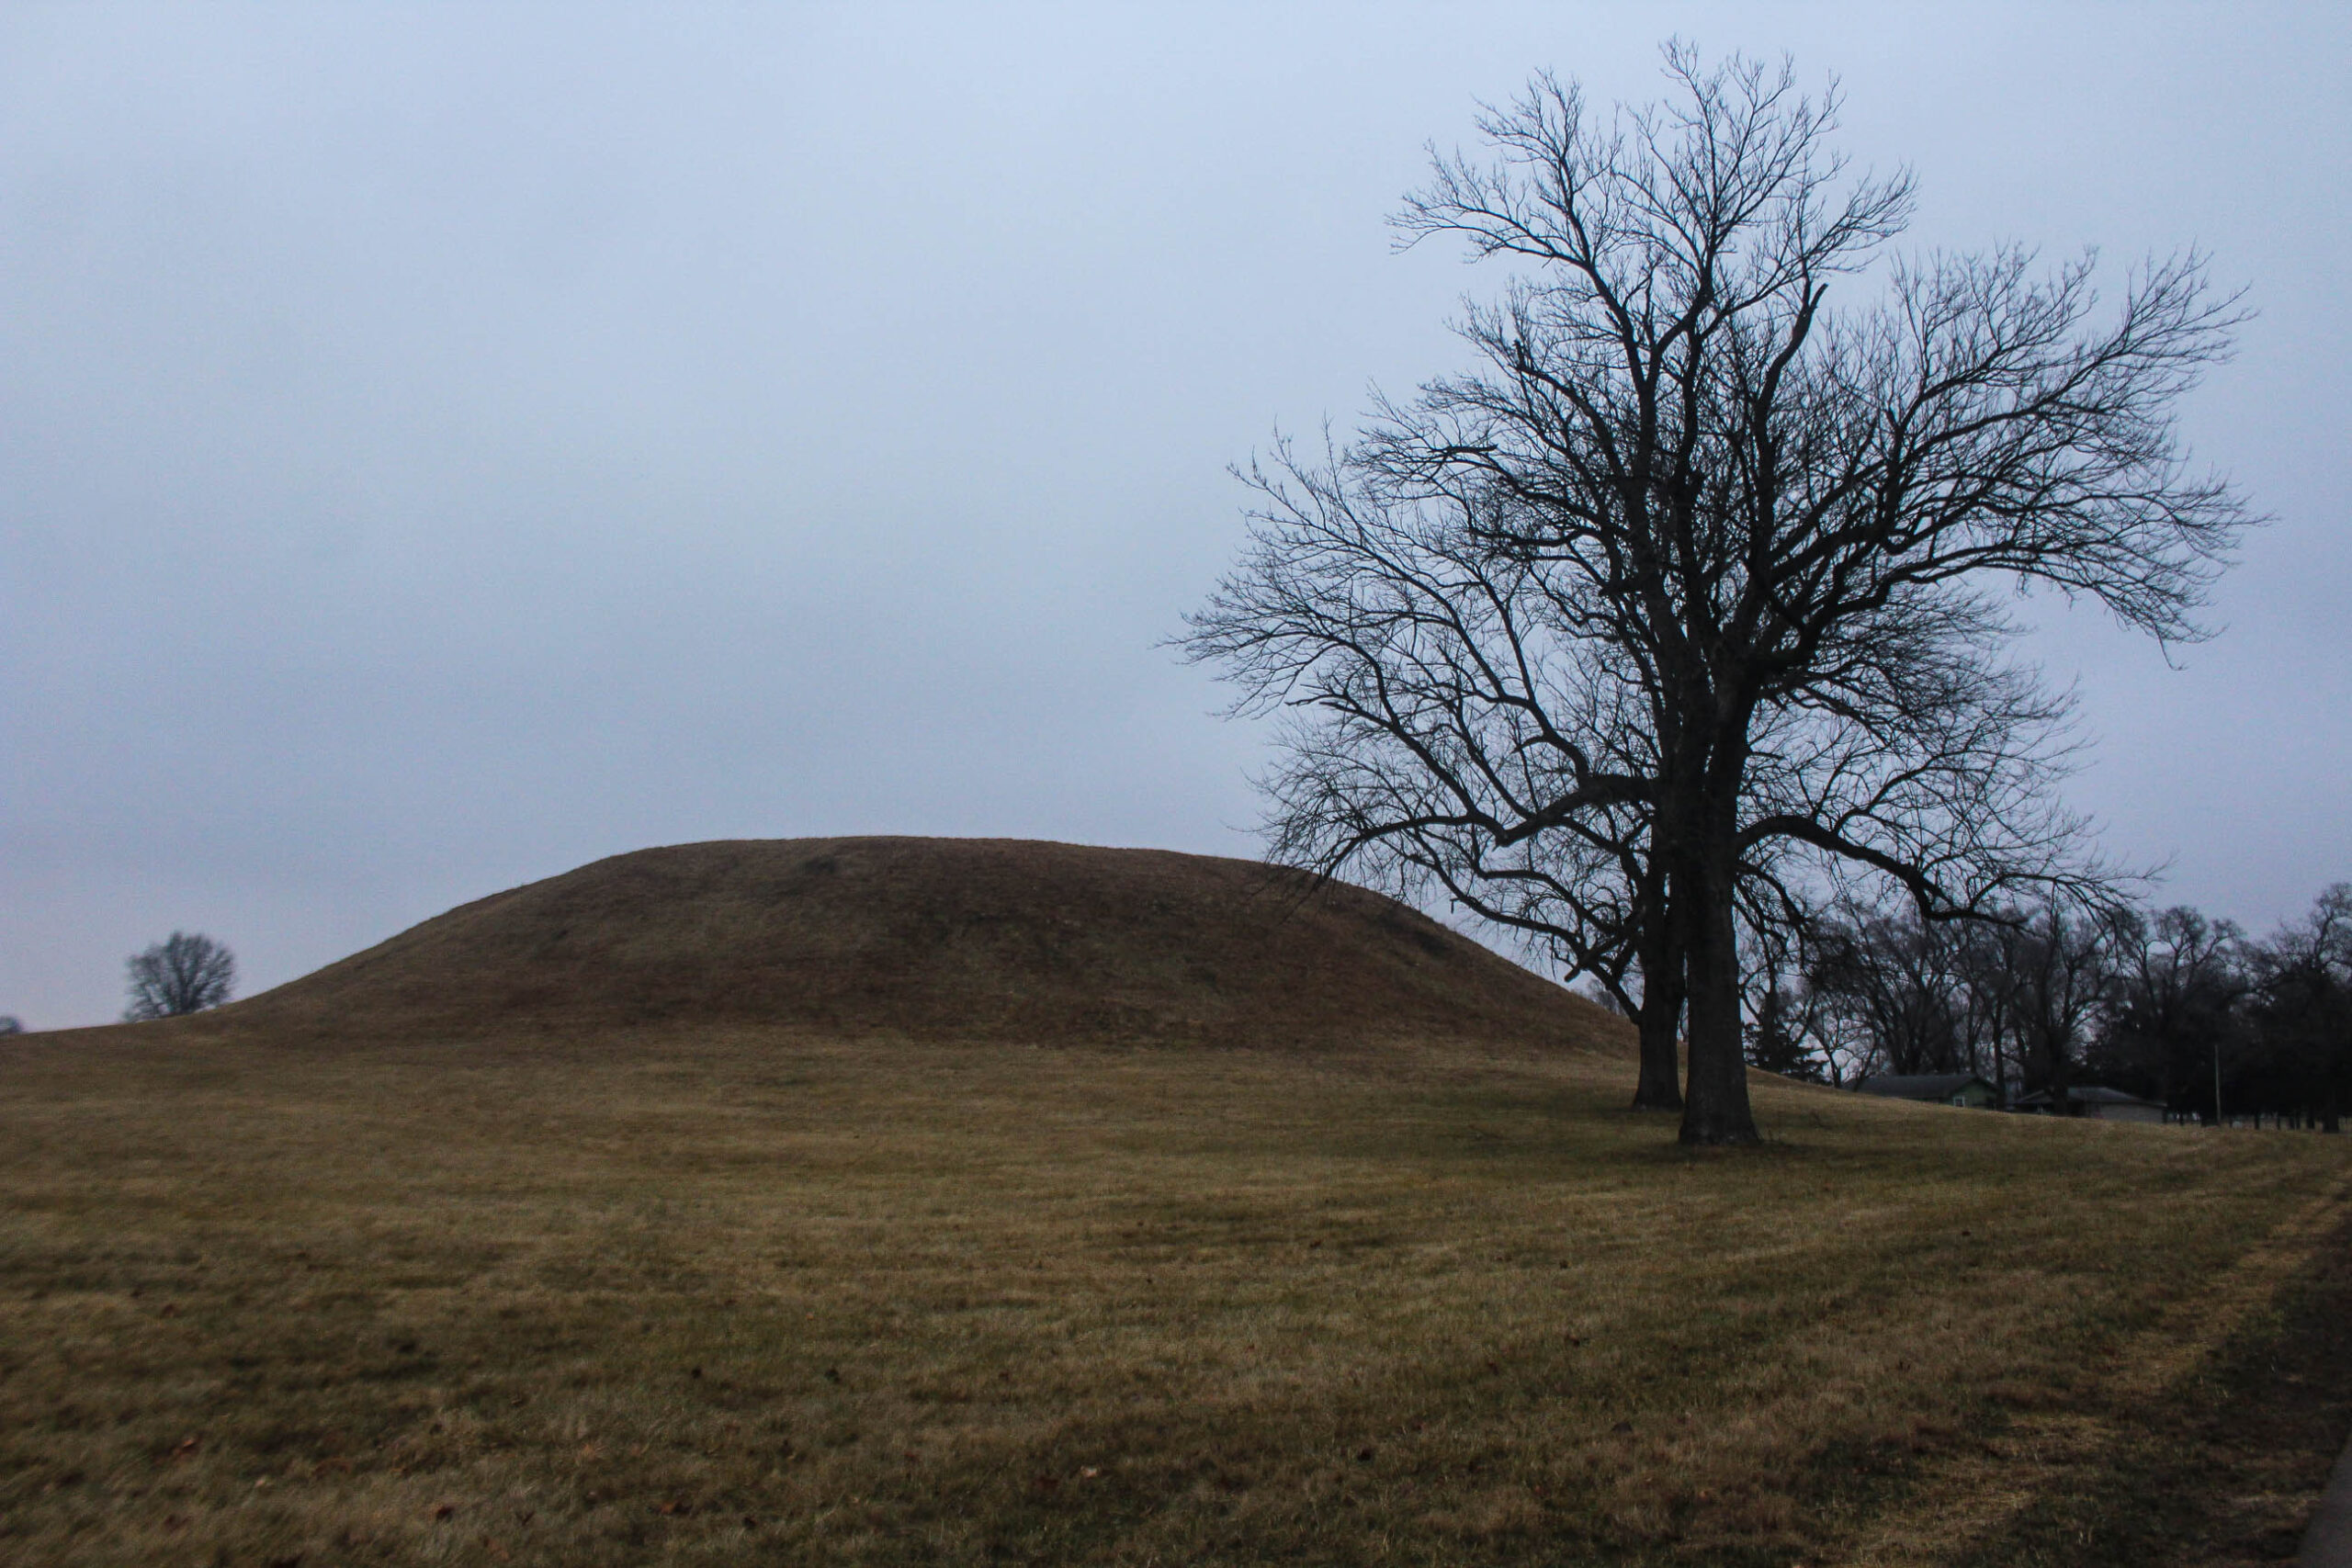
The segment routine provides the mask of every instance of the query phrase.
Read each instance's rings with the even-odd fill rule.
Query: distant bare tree
[[[130,1004],[124,1016],[127,1021],[139,1021],[188,1014],[220,1005],[229,999],[234,987],[235,964],[229,948],[202,934],[175,931],[166,940],[128,959]]]
[[[19,1019],[10,1015],[0,1015],[0,1036],[17,1034],[24,1032],[24,1026]]]
[[[1849,1041],[1842,1054],[1847,1061],[1868,1063],[1868,1072],[1910,1075],[1973,1068],[1965,1059],[1962,1018],[1967,1002],[1961,961],[1961,932],[1949,926],[1919,920],[1907,910],[1893,914],[1848,909],[1841,919],[1825,922],[1813,935],[1808,983],[1824,1016]]]
[[[1743,1061],[1743,886],[1852,875],[1898,886],[1928,919],[1982,917],[2026,897],[2094,893],[2101,878],[2052,790],[2063,771],[2064,704],[2003,656],[2017,630],[1998,590],[2040,584],[2091,601],[2163,641],[2199,636],[2191,615],[2245,516],[2226,483],[2188,473],[2173,431],[2177,401],[2228,348],[2236,304],[2212,295],[2196,254],[2153,264],[2132,276],[2112,321],[2096,326],[2089,259],[2041,273],[2026,251],[1938,256],[1893,269],[1883,302],[1840,314],[1826,308],[1832,282],[1860,271],[1909,219],[1909,178],[1850,180],[1826,143],[1837,106],[1741,59],[1710,71],[1670,46],[1671,102],[1606,118],[1548,75],[1480,124],[1499,156],[1491,168],[1445,157],[1397,221],[1409,239],[1445,235],[1532,270],[1461,329],[1482,365],[1393,405],[1325,466],[1253,475],[1263,499],[1246,558],[1192,622],[1189,651],[1224,664],[1248,707],[1289,709],[1288,759],[1271,783],[1275,854],[1329,871],[1355,863],[1438,883],[1472,908],[1556,939],[1590,971],[1638,966],[1643,994],[1687,1010],[1686,1142],[1753,1141]],[[1645,1066],[1663,1030],[1644,1020]]]
[[[2339,1133],[2346,1111],[2352,1111],[2352,884],[2335,884],[2324,891],[2305,920],[2290,923],[2249,953],[2255,987],[2250,1002],[2264,1069],[2251,1086],[2257,1108],[2291,1109],[2316,1120],[2324,1132]]]
[[[2069,1115],[2080,1111],[2071,1098],[2086,1047],[2115,994],[2118,920],[2111,912],[2074,910],[2055,902],[2037,911],[2027,924],[2012,929],[2016,940],[2007,944],[2006,994],[2025,1085],[2050,1094],[2053,1114]]]
[[[2219,1088],[2224,1055],[2236,1058],[2244,1024],[2241,1006],[2249,991],[2243,931],[2228,919],[2212,919],[2192,908],[2179,905],[2153,914],[2134,908],[2114,921],[2115,986],[2107,1021],[2089,1065],[2122,1088],[2156,1098],[2177,1111],[2194,1109],[2218,1122],[2224,1105]]]

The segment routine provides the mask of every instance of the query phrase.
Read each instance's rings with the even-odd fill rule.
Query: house
[[[1998,1097],[1994,1086],[1973,1074],[1932,1074],[1928,1075],[1881,1075],[1861,1079],[1854,1086],[1858,1093],[1978,1109],[1995,1107]]]
[[[2110,1121],[2163,1123],[2167,1120],[2166,1107],[2160,1102],[2146,1100],[2116,1089],[2096,1086],[2076,1086],[2066,1091],[2072,1115]],[[2052,1095],[2046,1090],[2021,1098],[2015,1108],[2021,1111],[2041,1114],[2056,1114]]]

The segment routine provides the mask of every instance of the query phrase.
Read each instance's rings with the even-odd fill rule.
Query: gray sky
[[[1437,246],[1393,255],[1384,219],[1424,171],[1423,141],[1471,142],[1473,112],[1547,65],[1606,99],[1655,97],[1661,36],[1777,55],[1845,81],[1847,149],[1920,175],[1917,246],[2101,245],[2111,265],[2196,243],[2262,312],[2188,412],[2190,439],[2273,515],[2219,596],[2225,634],[2169,669],[2152,649],[2060,615],[2039,643],[2054,676],[2079,680],[2096,760],[2072,790],[2120,856],[2173,863],[2162,893],[2266,928],[2352,871],[2352,736],[2346,168],[2352,167],[2352,14],[2332,6],[1937,7],[1743,6],[1114,6],[1052,7],[6,7],[0,20],[0,1010],[50,1028],[116,1017],[126,954],[179,927],[228,941],[251,991],[289,978],[469,897],[644,845],[719,837],[881,832],[1014,835],[1250,854],[1261,731],[1216,719],[1218,688],[1159,648],[1237,552],[1241,493],[1223,469],[1283,429],[1351,428],[1369,399],[1465,363],[1445,326],[1459,296],[1502,281]]]

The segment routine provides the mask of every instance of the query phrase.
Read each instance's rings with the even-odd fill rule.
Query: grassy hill
[[[1617,1049],[1625,1034],[1616,1019],[1391,898],[1252,863],[1170,852],[1011,840],[864,838],[691,844],[628,853],[466,905],[314,975],[201,1020],[200,1026],[383,1036],[684,1023],[758,1022],[848,1038],[895,1037],[1327,1046],[1432,1036]]]
[[[2352,1302],[2344,1140],[2054,1122],[1872,1100],[1758,1078],[1759,1150],[1684,1152],[1667,1120],[1624,1111],[1631,1062],[1604,1016],[1371,896],[1336,889],[1287,920],[1231,863],[1037,846],[854,841],[654,851],[480,902],[279,991],[199,1020],[30,1037],[0,1052],[0,1561],[50,1563],[2214,1562],[2280,1555],[2344,1436]]]

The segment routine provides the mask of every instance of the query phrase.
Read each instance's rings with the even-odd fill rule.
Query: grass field
[[[1760,1084],[1761,1150],[1686,1154],[1662,1122],[1622,1111],[1629,1066],[1600,1055],[1399,1047],[1324,1055],[862,1043],[739,1028],[294,1051],[191,1024],[30,1038],[0,1055],[0,1556],[21,1563],[1981,1562],[2253,1560],[2291,1537],[2343,1432],[2324,1377],[2292,1359],[2340,1354],[2344,1205],[2352,1140],[2039,1122]],[[2181,1468],[2192,1413],[2229,1494],[2200,1502]],[[2307,1408],[2291,1438],[2245,1425],[2288,1379]],[[2197,1527],[2150,1541],[2142,1523],[2166,1506]]]

